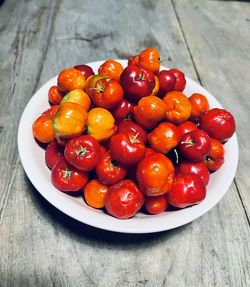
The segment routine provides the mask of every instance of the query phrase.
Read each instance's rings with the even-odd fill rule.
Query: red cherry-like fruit
[[[171,72],[175,75],[176,79],[176,82],[173,88],[174,91],[181,91],[181,92],[185,89],[186,83],[186,81],[185,76],[183,72],[177,69],[170,69],[169,72]]]
[[[206,156],[209,152],[211,145],[211,140],[210,138],[205,131],[197,129],[197,130],[192,131],[184,134],[181,138],[180,145],[180,150],[183,155],[188,159],[192,161],[202,161]]]
[[[177,81],[175,76],[171,71],[167,70],[161,70],[158,76],[159,80],[159,92],[158,92],[160,96],[162,96],[166,93],[172,91]]]
[[[234,133],[236,128],[235,120],[231,113],[227,111],[224,109],[215,108],[206,112],[201,119],[200,128],[208,133],[209,136],[223,142],[227,141]]]
[[[94,75],[94,71],[93,70],[90,66],[83,64],[79,65],[78,65],[74,67],[76,69],[80,71],[81,71],[81,72],[85,78],[86,79],[91,76]]]

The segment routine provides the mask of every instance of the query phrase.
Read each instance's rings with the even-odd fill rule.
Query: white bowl
[[[211,175],[209,183],[207,187],[207,194],[205,200],[199,204],[185,209],[174,211],[167,211],[158,215],[149,215],[139,212],[132,219],[120,220],[110,216],[101,210],[97,210],[86,205],[82,197],[72,197],[57,190],[52,184],[50,178],[50,171],[45,164],[44,151],[35,141],[32,134],[32,125],[35,119],[45,110],[50,107],[47,98],[49,88],[57,83],[57,76],[50,80],[39,89],[30,100],[24,110],[19,124],[18,137],[18,148],[22,164],[27,175],[34,186],[42,196],[48,200],[54,206],[69,216],[83,223],[99,228],[116,232],[131,233],[152,233],[172,229],[188,223],[203,215],[219,202],[230,186],[232,182],[236,172],[238,161],[238,146],[236,134],[224,145],[225,151],[225,162],[221,168]],[[206,96],[211,107],[222,107],[218,101],[207,91],[194,81],[186,77],[187,83],[184,93],[188,96],[194,93],[200,93]],[[96,72],[103,61],[99,61],[87,64]],[[125,67],[127,63],[127,60],[118,60]],[[161,69],[167,69],[162,66]]]

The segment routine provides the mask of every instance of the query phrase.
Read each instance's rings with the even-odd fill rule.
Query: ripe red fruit
[[[180,174],[184,175],[189,174],[195,174],[199,176],[203,181],[205,185],[207,185],[209,181],[210,175],[209,171],[206,165],[202,162],[196,162],[182,161],[176,168],[176,174]]]
[[[174,91],[181,91],[181,92],[185,89],[186,83],[185,74],[179,70],[177,69],[170,69],[169,72],[171,72],[175,75],[176,79],[176,82],[173,88]]]
[[[219,141],[215,139],[211,139],[211,146],[208,155],[205,157],[204,162],[207,167],[210,171],[215,171],[221,167],[224,162],[224,148],[220,141]]]
[[[150,70],[137,66],[133,65],[128,65],[123,71],[120,77],[120,82],[127,96],[134,100],[138,100],[145,96],[147,96],[151,94],[154,88],[155,84],[155,80],[154,75]]]
[[[199,129],[198,128],[193,122],[189,121],[186,121],[184,122],[179,125],[178,126],[181,136],[188,132],[195,130]]]
[[[63,158],[63,147],[58,144],[56,140],[55,140],[48,144],[47,148],[46,146],[45,157],[45,161],[47,166],[51,169],[52,169],[57,162],[62,158]]]
[[[107,195],[105,201],[105,206],[108,213],[113,216],[120,219],[127,219],[133,217],[140,209],[144,203],[144,197],[140,190],[134,182],[130,180],[123,180],[109,187]]]
[[[99,142],[93,137],[89,135],[82,135],[84,136],[77,137],[70,140],[66,145],[64,152],[65,157],[68,162],[72,165],[78,169],[82,171],[89,171],[95,168],[96,166],[99,162],[101,158],[101,151]]]
[[[179,175],[175,177],[173,183],[172,187],[168,193],[167,194],[167,199],[170,204],[175,207],[182,208],[196,204],[200,202],[205,198],[206,194],[206,190],[205,186],[203,182],[199,176],[194,174],[190,174],[186,175]]]
[[[151,214],[159,214],[163,212],[167,209],[168,205],[168,203],[165,195],[159,195],[161,196],[148,197],[150,196],[145,196],[145,207],[147,211]]]
[[[205,113],[201,120],[200,128],[208,133],[209,136],[223,142],[227,141],[234,133],[236,128],[235,120],[231,113],[227,111],[224,109],[215,108],[210,110]]]
[[[110,185],[114,184],[125,178],[125,177],[127,173],[127,169],[118,162],[113,160],[108,152],[104,152],[106,153],[103,153],[100,161],[96,167],[96,174],[100,182]]]
[[[193,131],[186,133],[181,137],[180,148],[181,153],[188,159],[192,161],[202,161],[209,152],[211,144],[211,140],[210,138],[205,131],[197,129]]]
[[[158,76],[159,80],[159,87],[160,85],[159,91],[159,95],[161,96],[165,95],[165,93],[172,91],[176,83],[176,78],[174,74],[171,71],[167,70],[161,70]]]
[[[153,153],[140,161],[137,167],[136,174],[137,180],[142,191],[145,195],[150,196],[156,196],[164,194],[168,192],[172,185],[174,174],[174,167],[171,161],[167,157],[160,153]]]
[[[83,64],[82,65],[78,65],[74,67],[76,69],[80,71],[81,71],[82,74],[85,78],[86,79],[91,76],[94,75],[94,71],[93,70],[90,66]]]
[[[51,180],[53,185],[59,190],[64,192],[68,192],[70,193],[75,192],[81,189],[85,186],[88,181],[88,174],[84,172],[78,170],[72,166],[64,159],[60,159],[55,165],[52,170],[51,173]]]
[[[112,158],[117,161],[123,165],[127,166],[131,166],[138,163],[144,157],[145,153],[145,144],[138,139],[138,134],[134,136],[129,135],[126,133],[119,133],[117,134],[111,138],[110,143],[110,153]]]

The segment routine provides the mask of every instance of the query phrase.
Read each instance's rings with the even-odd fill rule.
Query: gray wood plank
[[[50,205],[33,187],[25,175],[20,163],[18,162],[16,179],[8,201],[8,207],[4,214],[4,218],[0,231],[0,255],[1,261],[0,268],[1,286],[100,286],[104,287],[117,286],[224,286],[249,286],[250,280],[248,271],[250,267],[249,257],[250,247],[248,242],[249,236],[249,229],[246,218],[243,213],[241,205],[236,189],[232,186],[221,202],[206,215],[186,226],[173,230],[156,234],[136,235],[117,234],[103,231],[86,226],[71,219]]]
[[[15,175],[16,167],[16,161],[18,156],[16,138],[19,119],[25,105],[36,89],[44,58],[45,53],[50,35],[50,28],[54,19],[54,13],[56,9],[55,4],[48,0],[34,2],[16,1],[9,1],[3,2],[0,12],[0,35],[1,39],[0,44],[0,78],[1,94],[0,117],[0,148],[1,152],[0,157],[0,222],[8,196],[9,191]]]
[[[198,71],[202,83],[223,105],[227,109],[232,112],[236,119],[240,153],[238,171],[235,178],[237,187],[239,192],[249,220],[250,220],[250,180],[249,176],[250,170],[250,166],[248,160],[250,156],[249,142],[250,140],[248,124],[250,120],[249,112],[250,108],[249,96],[250,84],[249,80],[250,62],[249,48],[250,46],[250,24],[249,19],[250,11],[250,7],[249,3],[242,2],[220,1],[209,1],[195,0],[193,1],[181,0],[179,1],[174,1],[177,13],[190,50],[193,56],[193,60]]]
[[[18,159],[16,166],[16,174],[13,180],[0,227],[0,270],[1,286],[115,286],[246,286],[250,284],[249,273],[249,241],[249,227],[236,190],[234,185],[220,203],[207,214],[190,224],[178,229],[157,234],[133,236],[102,231],[86,226],[71,219],[51,206],[33,187],[27,178]],[[190,77],[197,79],[196,74],[170,1],[82,1],[78,0],[70,1],[60,1],[39,83],[39,87],[62,69],[77,64],[109,57],[124,57],[148,46],[155,46],[159,48],[163,58],[170,56],[175,62],[169,62],[170,66],[177,66],[184,70]],[[41,68],[42,63],[36,63]]]
[[[61,1],[61,3],[52,36],[47,58],[44,64],[44,69],[40,79],[39,87],[65,67],[70,67],[80,63],[85,63],[110,58],[118,58],[123,59],[135,54],[147,47],[155,47],[159,49],[163,60],[169,57],[173,60],[164,62],[166,66],[173,67],[177,66],[182,69],[191,77],[196,79],[196,75],[187,50],[183,48],[182,36],[177,22],[172,23],[175,16],[170,1],[135,1],[131,0],[125,1],[108,0],[100,2],[96,0],[92,1],[88,0],[82,1]]]

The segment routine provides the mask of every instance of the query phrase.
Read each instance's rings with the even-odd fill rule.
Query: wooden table
[[[177,286],[250,286],[250,236],[249,227],[250,205],[250,149],[249,143],[250,79],[250,3],[233,1],[185,0],[135,0],[123,1],[107,0],[103,1],[91,0],[47,0],[27,1],[5,0],[0,9],[0,197],[0,286]],[[125,58],[147,47],[155,47],[160,50],[162,58],[172,58],[165,64],[171,67],[178,67],[209,90],[236,117],[240,156],[237,174],[231,188],[217,206],[196,221],[177,229],[156,234],[136,235],[117,234],[103,231],[81,224],[61,213],[40,196],[24,173],[17,150],[17,135],[18,123],[24,107],[37,89],[62,69],[76,64],[109,58]]]

